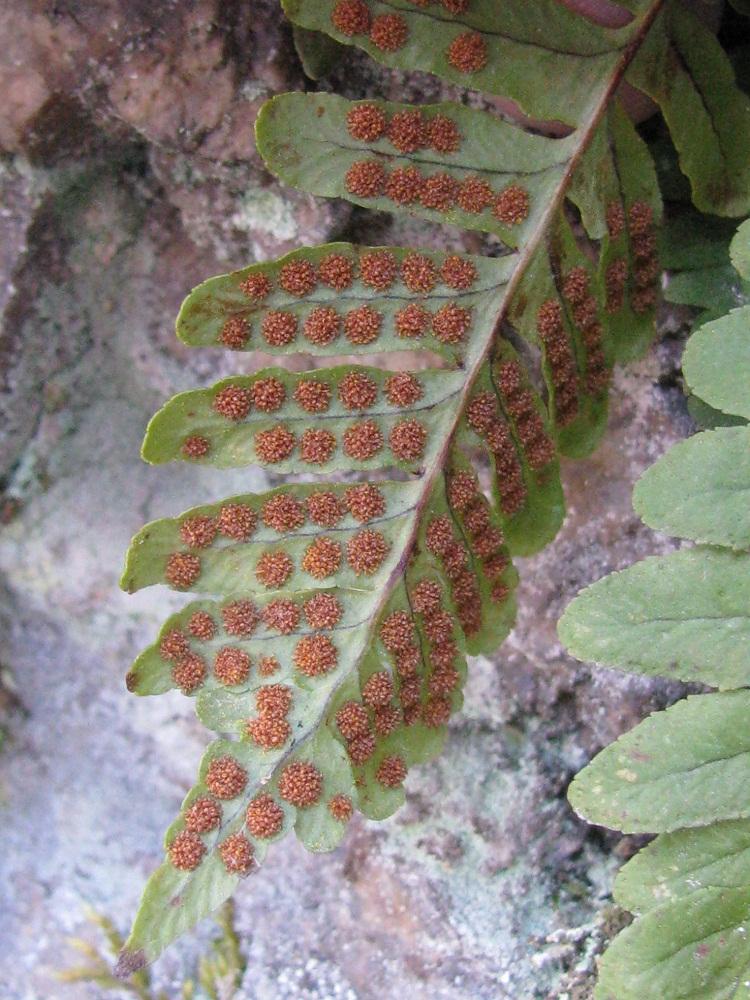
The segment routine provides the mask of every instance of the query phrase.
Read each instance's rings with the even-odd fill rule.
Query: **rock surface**
[[[180,695],[140,700],[126,693],[123,678],[130,662],[181,599],[164,591],[125,597],[116,584],[129,538],[146,520],[268,482],[262,473],[145,467],[138,455],[147,418],[169,394],[254,364],[181,347],[171,332],[180,300],[193,285],[210,274],[335,237],[479,249],[476,237],[365,214],[282,188],[263,170],[251,140],[254,114],[269,94],[304,85],[277,3],[200,0],[192,4],[18,0],[0,11],[0,312],[0,573],[0,663],[15,678],[15,697],[2,700],[11,736],[0,757],[0,989],[4,1000],[90,1000],[103,994],[97,986],[59,984],[54,974],[76,960],[65,940],[71,933],[97,940],[83,913],[87,903],[127,930],[148,873],[161,860],[161,837],[193,779],[207,736]],[[567,659],[556,640],[555,620],[577,588],[668,543],[654,538],[631,513],[630,491],[640,471],[689,429],[674,378],[681,342],[670,334],[640,363],[616,378],[608,436],[596,457],[564,468],[570,513],[558,541],[534,559],[520,561],[519,626],[496,657],[472,662],[464,714],[454,720],[444,756],[408,776],[406,808],[383,825],[355,821],[344,844],[330,856],[308,856],[291,837],[273,849],[261,874],[238,893],[238,926],[250,964],[238,1000],[290,998],[371,1000],[406,993],[415,999],[557,997],[577,977],[585,983],[607,913],[606,896],[619,858],[615,842],[578,823],[564,799],[567,782],[590,754],[675,694],[662,685],[593,670]],[[352,55],[340,75],[350,92],[435,97],[435,81],[388,73]],[[174,998],[202,947],[191,937],[176,945],[157,965],[154,981]]]

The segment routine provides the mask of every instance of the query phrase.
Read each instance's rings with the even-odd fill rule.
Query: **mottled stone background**
[[[139,700],[124,690],[127,665],[181,599],[161,589],[127,598],[116,585],[128,539],[146,520],[269,482],[255,469],[218,475],[196,468],[149,468],[138,457],[146,420],[169,394],[252,366],[254,360],[186,350],[173,337],[174,316],[185,293],[206,276],[332,238],[492,250],[478,237],[374,215],[284,189],[265,172],[254,148],[252,123],[263,100],[283,90],[307,88],[276,0],[8,0],[0,9],[0,612],[1,714],[5,737],[0,758],[0,989],[3,1000],[89,1000],[103,995],[98,987],[59,984],[54,973],[75,961],[66,939],[73,933],[101,943],[83,913],[89,903],[127,930],[149,871],[162,859],[161,837],[191,783],[207,736],[181,695]],[[593,752],[677,692],[574,663],[561,652],[554,621],[578,587],[667,545],[639,524],[630,507],[631,486],[641,471],[689,428],[677,382],[682,330],[668,313],[652,353],[615,380],[609,434],[594,459],[563,466],[570,513],[558,541],[534,559],[522,560],[519,627],[495,657],[472,662],[466,704],[440,760],[409,775],[406,808],[380,826],[355,820],[343,845],[330,856],[310,856],[291,838],[271,850],[267,866],[238,892],[238,924],[250,962],[238,1000],[345,997],[372,1000],[404,994],[414,999],[587,997],[595,954],[613,920],[607,897],[615,870],[632,846],[577,822],[563,796],[569,779]],[[462,96],[428,78],[387,72],[353,52],[327,88],[399,99]],[[173,998],[203,949],[209,924],[169,951],[156,967],[156,980]]]

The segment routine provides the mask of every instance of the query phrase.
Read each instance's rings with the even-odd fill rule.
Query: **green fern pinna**
[[[263,107],[256,125],[258,147],[272,173],[311,193],[493,235],[500,250],[495,257],[341,243],[307,249],[204,282],[187,297],[177,321],[177,335],[189,346],[315,357],[315,367],[299,374],[274,366],[175,397],[151,421],[142,452],[148,462],[184,461],[227,468],[255,464],[290,477],[283,487],[202,506],[144,527],[132,543],[122,581],[128,592],[156,583],[205,595],[172,617],[127,674],[128,689],[143,696],[180,688],[208,728],[225,735],[207,748],[198,779],[166,837],[167,859],[151,878],[118,967],[122,975],[142,966],[234,892],[241,880],[260,866],[270,845],[293,828],[308,850],[329,851],[340,842],[354,809],[375,820],[390,816],[403,802],[407,770],[440,752],[451,714],[460,709],[467,654],[494,652],[513,626],[517,576],[511,557],[536,552],[556,535],[565,513],[557,457],[589,455],[605,431],[608,383],[614,363],[640,354],[650,342],[660,273],[657,251],[661,204],[652,160],[615,95],[625,78],[660,103],[699,206],[725,215],[749,210],[750,166],[732,138],[748,125],[748,108],[717,41],[677,3],[631,0],[618,9],[617,27],[598,25],[553,0],[388,0],[284,0],[306,65],[314,72],[345,45],[356,45],[387,66],[430,72],[456,84],[513,100],[528,118],[557,121],[558,139],[458,103],[416,107],[375,100],[349,102],[327,93],[283,94]],[[542,399],[523,359],[538,358],[545,386]],[[489,468],[486,490],[473,469]]]
[[[651,558],[597,582],[572,601],[560,622],[560,637],[573,654],[628,671],[702,682],[719,692],[694,695],[652,715],[600,754],[572,783],[569,797],[575,809],[590,821],[632,833],[658,833],[659,837],[619,872],[614,891],[616,901],[638,916],[604,955],[597,996],[605,1000],[660,1000],[664,997],[738,998],[750,996],[750,792],[750,670],[750,516],[748,512],[750,478],[750,306],[745,306],[701,327],[688,342],[683,359],[684,374],[692,392],[712,408],[717,426],[671,448],[637,483],[633,505],[649,526],[699,544],[666,556]],[[732,243],[732,260],[743,279],[750,280],[750,222],[744,222]]]

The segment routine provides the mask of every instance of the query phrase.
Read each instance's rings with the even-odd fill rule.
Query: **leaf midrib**
[[[493,168],[462,163],[453,158],[448,162],[438,154],[434,159],[413,154],[394,154],[386,149],[378,149],[370,146],[369,152],[373,155],[389,162],[396,160],[405,160],[412,164],[428,167],[449,167],[451,171],[464,171],[468,174],[485,174],[495,178],[529,176],[540,176],[557,170],[560,166],[560,162],[551,163],[546,166],[537,169],[511,170],[502,170]],[[326,137],[326,144],[342,151],[361,154],[363,147],[348,144]],[[426,105],[419,107],[429,108],[433,106]]]

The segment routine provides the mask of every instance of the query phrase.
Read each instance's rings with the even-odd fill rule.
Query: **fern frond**
[[[145,527],[134,540],[122,580],[130,592],[155,582],[220,598],[193,603],[170,619],[127,676],[130,689],[145,695],[177,687],[195,697],[198,716],[222,737],[208,748],[196,783],[166,838],[168,858],[152,877],[121,962],[125,970],[153,960],[173,939],[222,902],[263,861],[268,845],[292,829],[311,851],[331,850],[339,841],[355,807],[371,818],[388,817],[403,801],[406,770],[439,752],[450,715],[460,708],[467,654],[494,650],[512,627],[517,576],[510,557],[535,552],[555,536],[565,514],[557,454],[587,455],[603,433],[612,364],[643,349],[651,336],[659,273],[656,234],[661,208],[653,167],[631,124],[612,99],[663,3],[631,2],[625,26],[605,29],[582,20],[557,3],[378,3],[287,0],[285,8],[297,26],[358,44],[390,64],[424,69],[518,99],[526,112],[576,124],[571,134],[555,140],[456,104],[413,107],[381,101],[349,102],[330,94],[284,94],[265,105],[257,124],[258,146],[270,169],[284,180],[313,193],[493,234],[505,245],[499,258],[333,243],[212,279],[189,294],[178,317],[178,335],[189,345],[335,358],[339,364],[298,374],[272,367],[175,397],[149,425],[143,452],[149,462],[181,460],[225,468],[253,463],[277,472],[325,477],[194,509]],[[570,219],[573,204],[602,253],[589,257]],[[538,355],[550,398],[545,404],[525,361]],[[381,370],[373,362],[396,351],[407,371]],[[474,469],[490,465],[489,497]]]
[[[574,808],[590,821],[629,832],[660,834],[655,841],[622,869],[615,883],[614,898],[638,916],[605,952],[596,997],[629,1000],[657,1000],[669,996],[696,996],[715,999],[747,995],[750,967],[747,925],[750,914],[750,869],[748,865],[750,748],[747,720],[750,709],[750,585],[748,497],[750,493],[750,430],[744,426],[707,431],[671,448],[638,482],[633,506],[653,528],[699,543],[693,548],[646,560],[590,586],[570,604],[559,624],[560,637],[573,654],[633,672],[701,682],[720,690],[691,697],[652,715],[599,754],[575,779],[568,793]],[[692,390],[728,414],[749,416],[747,387],[750,365],[747,343],[750,317],[746,308],[703,326],[691,339],[684,354],[684,370]],[[732,259],[745,279],[749,278],[750,223],[745,222],[732,242]]]

